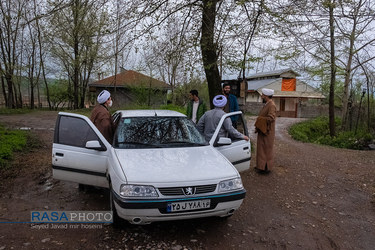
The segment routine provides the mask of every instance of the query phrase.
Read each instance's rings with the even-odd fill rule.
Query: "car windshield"
[[[131,149],[136,148],[154,148],[177,147],[191,147],[208,145],[204,138],[195,127],[194,123],[185,117],[128,117],[126,118],[122,118],[119,123],[117,128],[114,140],[114,147],[117,148]]]

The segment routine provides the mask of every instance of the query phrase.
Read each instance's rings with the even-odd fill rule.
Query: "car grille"
[[[169,187],[167,188],[158,188],[158,189],[162,195],[167,196],[173,196],[180,195],[184,195],[184,188],[188,188],[186,187]],[[201,194],[213,192],[215,191],[217,185],[216,184],[212,184],[210,185],[192,186],[191,187],[191,188],[195,188],[195,194]]]

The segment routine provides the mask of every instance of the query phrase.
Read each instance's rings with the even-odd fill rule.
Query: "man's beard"
[[[264,99],[261,100],[263,101],[261,102],[266,103],[266,100]]]

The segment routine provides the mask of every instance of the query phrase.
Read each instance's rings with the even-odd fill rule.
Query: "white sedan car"
[[[242,171],[250,168],[251,150],[249,141],[226,138],[218,138],[219,129],[225,119],[235,115],[238,119],[237,124],[237,130],[247,135],[247,129],[241,112],[235,112],[227,114],[222,118],[217,129],[210,142],[206,142],[204,138],[196,129],[194,123],[187,119],[185,115],[178,112],[166,110],[122,110],[115,113],[113,117],[117,125],[113,143],[109,143],[86,116],[63,112],[59,113],[56,123],[52,155],[53,177],[57,179],[76,182],[83,184],[110,188],[110,203],[113,214],[114,223],[118,222],[121,218],[135,224],[146,224],[156,221],[177,220],[212,216],[229,217],[235,210],[239,208],[246,194],[238,171]]]

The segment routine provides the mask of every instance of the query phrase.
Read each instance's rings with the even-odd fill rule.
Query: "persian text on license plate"
[[[167,211],[170,212],[186,211],[202,209],[206,209],[210,207],[210,199],[206,199],[204,200],[197,200],[187,201],[181,202],[169,203],[167,207]]]

